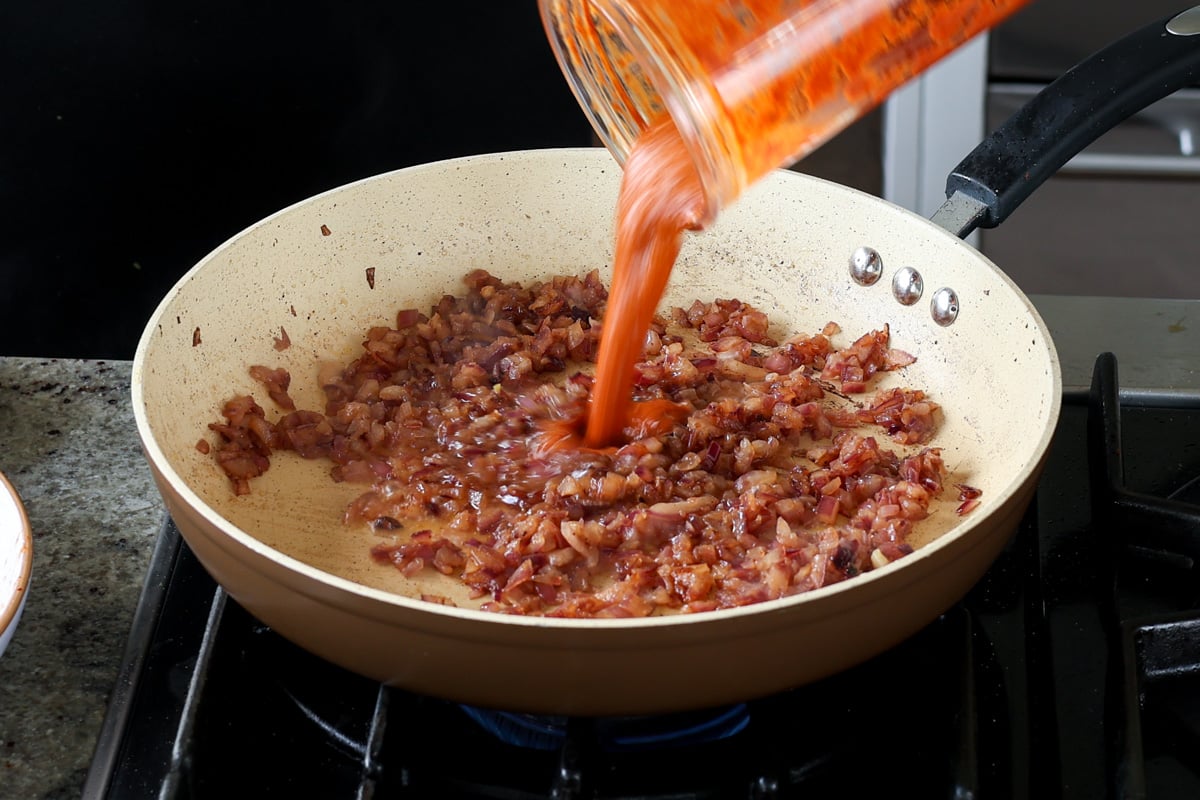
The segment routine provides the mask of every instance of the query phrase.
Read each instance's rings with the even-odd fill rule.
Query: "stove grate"
[[[1107,556],[1106,567],[1098,572],[1105,628],[1109,632],[1110,650],[1106,725],[1113,733],[1110,757],[1113,796],[1126,800],[1159,797],[1155,787],[1169,781],[1173,793],[1189,784],[1200,797],[1200,616],[1194,608],[1180,612],[1141,613],[1129,617],[1121,603],[1120,581],[1154,585],[1157,596],[1176,593],[1195,594],[1196,563],[1200,556],[1200,507],[1191,502],[1197,478],[1164,497],[1135,490],[1127,484],[1117,360],[1108,352],[1097,357],[1087,411],[1091,505],[1099,539],[1096,543]]]

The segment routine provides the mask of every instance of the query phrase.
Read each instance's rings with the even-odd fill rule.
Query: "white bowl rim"
[[[21,556],[15,590],[10,597],[0,597],[0,634],[7,633],[17,620],[29,587],[33,561],[32,532],[27,513],[18,493],[6,476],[0,471],[0,504],[11,507],[18,519],[21,533],[18,539]]]

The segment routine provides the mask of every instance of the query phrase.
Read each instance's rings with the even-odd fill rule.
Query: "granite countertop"
[[[34,565],[25,610],[8,650],[0,659],[0,798],[79,798],[118,670],[142,584],[165,511],[140,449],[130,406],[130,363],[0,357],[0,470],[9,478],[24,502],[33,530]]]

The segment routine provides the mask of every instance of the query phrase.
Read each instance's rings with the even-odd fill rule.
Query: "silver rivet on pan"
[[[872,248],[864,246],[856,249],[850,259],[850,273],[853,279],[861,285],[868,286],[876,283],[882,274],[883,268],[882,258],[878,252]]]
[[[931,303],[931,316],[936,323],[942,326],[948,326],[954,322],[959,312],[959,301],[956,293],[951,289],[947,287],[938,290],[933,296]]]
[[[913,267],[904,267],[897,271],[893,278],[892,289],[895,297],[902,305],[912,305],[920,299],[923,293],[923,278]]]

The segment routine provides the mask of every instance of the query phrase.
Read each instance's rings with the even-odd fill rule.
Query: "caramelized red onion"
[[[260,365],[250,369],[281,413],[273,423],[252,397],[233,397],[224,407],[211,451],[238,494],[248,492],[279,449],[329,462],[331,478],[365,486],[345,511],[345,522],[374,532],[373,557],[412,576],[430,570],[460,581],[484,609],[503,613],[609,617],[641,616],[668,611],[698,612],[753,603],[815,589],[891,563],[913,552],[906,539],[942,491],[947,469],[932,442],[941,408],[917,388],[872,391],[876,375],[912,364],[914,356],[891,347],[887,325],[836,349],[837,324],[776,341],[765,313],[734,299],[670,309],[656,319],[635,373],[634,400],[680,413],[629,428],[630,442],[603,452],[564,446],[586,413],[592,380],[585,367],[595,359],[607,293],[596,272],[522,287],[477,270],[467,275],[464,294],[444,297],[427,310],[400,309],[393,326],[367,330],[361,355],[349,365],[318,365],[316,377],[327,398],[323,411],[293,408],[288,372]],[[978,491],[959,484],[960,514],[980,503]],[[891,439],[907,452],[894,451],[880,443]],[[448,603],[446,596],[432,593],[430,602]]]

